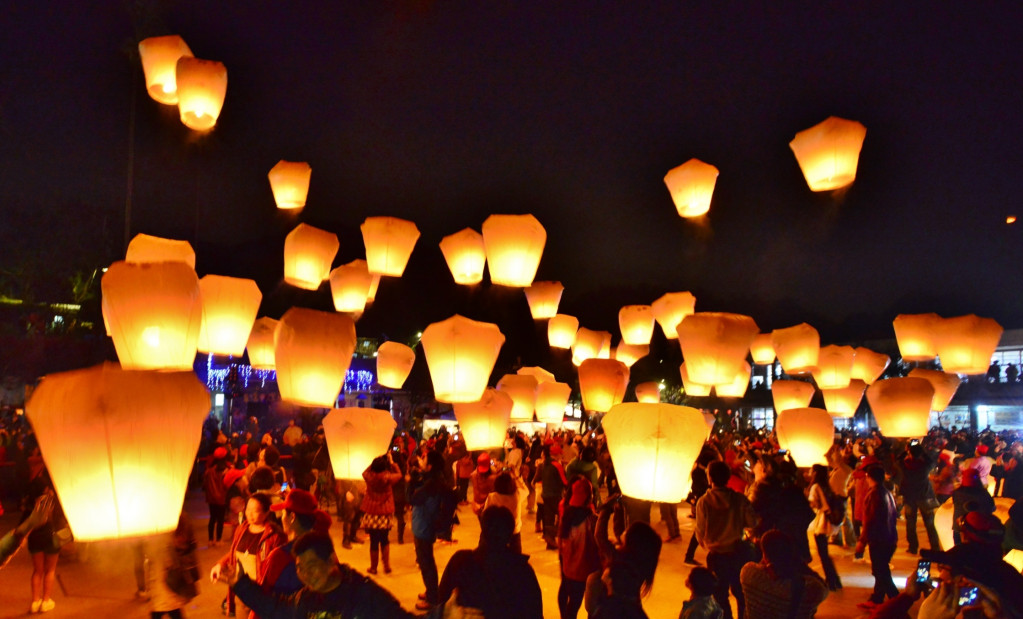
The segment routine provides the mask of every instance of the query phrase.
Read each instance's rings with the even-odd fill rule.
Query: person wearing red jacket
[[[245,572],[256,579],[262,570],[262,563],[266,561],[272,550],[286,542],[284,534],[276,524],[269,520],[270,504],[269,495],[257,494],[249,498],[245,508],[245,520],[236,529],[230,551],[213,566],[210,573],[211,582],[216,582],[225,568],[229,568],[233,573],[239,564]],[[239,601],[235,605],[236,611],[235,616],[239,619],[251,619],[256,615],[250,615],[249,609]],[[229,592],[228,599],[232,598],[233,593]]]
[[[318,508],[318,502],[312,493],[298,488],[289,492],[285,500],[271,506],[271,510],[278,512],[288,542],[272,550],[268,557],[261,565],[261,570],[256,580],[261,583],[263,591],[285,596],[295,593],[301,589],[303,585],[297,574],[294,557],[292,551],[295,540],[311,531],[327,533],[331,525],[331,518],[326,512]]]

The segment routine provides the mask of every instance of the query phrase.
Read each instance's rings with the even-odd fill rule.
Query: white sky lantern
[[[329,279],[333,302],[336,311],[356,314],[364,312],[369,289],[372,282],[372,276],[369,272],[366,260],[355,260],[349,263],[333,269],[329,274]]]
[[[202,319],[202,305],[198,278],[193,268],[182,262],[166,262],[146,264],[129,264],[125,262],[114,262],[102,277],[101,288],[111,335],[122,368],[140,370],[156,369],[165,370],[191,370],[196,355]]]
[[[750,383],[751,367],[749,363],[743,361],[743,367],[740,371],[729,384],[721,384],[715,385],[715,392],[718,397],[724,397],[739,398],[744,397]]]
[[[777,413],[790,409],[808,407],[815,392],[813,384],[807,382],[795,380],[774,380],[771,385],[771,390],[774,406]]]
[[[486,388],[481,398],[473,402],[462,402],[453,404],[454,414],[467,448],[474,451],[502,448],[507,435],[513,403],[512,399],[508,394],[492,388]]]
[[[833,443],[835,427],[832,417],[826,410],[815,408],[797,408],[783,411],[778,416],[775,426],[779,447],[788,450],[797,466],[804,468],[817,464],[827,464],[826,453]]]
[[[538,383],[536,377],[530,375],[506,374],[497,382],[497,390],[507,393],[513,399],[513,406],[510,419],[513,422],[532,421],[536,402],[536,394]]]
[[[372,304],[376,297],[381,277],[381,275],[371,273],[372,277],[371,284],[367,294],[367,305]]]
[[[703,416],[708,428],[708,432],[712,431],[716,422],[716,418],[714,414],[710,413],[703,413]]]
[[[565,383],[552,381],[539,383],[536,393],[536,411],[537,421],[545,423],[562,423],[566,407],[571,394],[571,386]]]
[[[275,333],[275,362],[278,386],[282,399],[302,406],[333,407],[343,387],[345,379],[356,345],[356,331],[353,319],[345,314],[318,311],[302,308],[291,308],[282,316]]]
[[[578,369],[578,381],[584,408],[589,412],[607,412],[615,405],[623,401],[629,378],[629,369],[620,361],[608,359],[587,359],[581,363]]]
[[[931,407],[934,395],[934,388],[927,379],[916,377],[900,377],[877,381],[866,389],[867,399],[882,434],[889,437],[903,438],[922,437],[928,432]]]
[[[535,377],[538,384],[542,384],[546,382],[555,382],[556,378],[554,374],[541,367],[535,366],[529,367],[522,367],[518,369],[516,373],[520,375],[527,375]]]
[[[176,67],[176,79],[179,111],[181,122],[190,129],[197,131],[208,131],[215,126],[225,99],[227,86],[227,69],[221,62],[199,59],[193,57],[185,56],[178,59]]]
[[[601,344],[596,358],[607,359],[611,359],[611,350],[612,334],[607,331],[601,331],[601,340]]]
[[[856,347],[851,374],[851,378],[863,380],[867,385],[871,384],[878,379],[889,365],[891,360],[889,356],[863,347]]]
[[[934,339],[934,333],[937,323],[941,321],[941,317],[934,313],[924,314],[899,314],[893,321],[893,326],[902,359],[907,362],[922,362],[933,361],[937,354]]]
[[[651,305],[626,305],[619,310],[619,324],[623,341],[630,345],[649,345],[652,336],[654,325],[654,314]]]
[[[649,354],[649,345],[637,346],[632,346],[622,342],[614,349],[612,358],[624,362],[627,367],[631,367],[635,362]]]
[[[377,382],[382,386],[400,390],[410,373],[415,361],[415,351],[407,345],[392,341],[382,343],[378,348],[376,356],[377,376]]]
[[[934,341],[942,367],[946,372],[969,375],[985,374],[991,363],[992,356],[999,343],[1003,329],[994,319],[982,318],[972,314],[953,318],[946,318],[935,324]]]
[[[332,468],[336,479],[362,479],[362,474],[369,466],[375,458],[386,453],[392,439],[396,423],[388,411],[369,408],[353,408],[332,409],[322,420],[324,434]]]
[[[214,275],[205,275],[199,282],[203,313],[197,348],[199,352],[224,355],[241,356],[244,352],[263,296],[254,280]]]
[[[700,411],[694,408],[660,403],[623,403],[614,407],[602,420],[608,447],[623,494],[638,499],[675,504],[683,500],[690,490],[690,476],[679,472],[691,470],[709,435],[709,430]]]
[[[564,314],[557,314],[548,321],[548,335],[549,345],[553,348],[569,349],[573,347],[576,339],[577,332],[579,328],[579,321],[576,317]]]
[[[849,385],[843,388],[835,389],[821,389],[827,411],[835,418],[852,418],[861,403],[867,383],[860,379],[851,379]]]
[[[691,380],[688,373],[685,361],[680,366],[680,375],[685,393],[690,396],[701,397],[709,396],[713,386],[701,384]]]
[[[768,365],[773,363],[776,357],[775,351],[772,342],[772,337],[771,333],[761,333],[754,338],[750,346],[750,350],[751,356],[755,364],[762,365]]]
[[[660,402],[660,397],[661,385],[657,382],[651,381],[638,384],[635,387],[635,394],[638,402],[643,403],[656,403]]]
[[[688,218],[698,217],[706,214],[709,210],[714,189],[719,172],[717,168],[694,158],[668,172],[664,179],[679,215]]]
[[[438,401],[450,403],[473,402],[479,401],[485,390],[505,337],[495,324],[475,321],[456,314],[443,321],[430,324],[423,332],[421,340],[434,388],[435,397]]]
[[[333,233],[301,223],[285,237],[284,250],[284,279],[286,283],[307,290],[317,290],[323,281],[328,278],[332,262],[339,248],[337,236]]]
[[[941,371],[919,368],[915,368],[909,372],[908,377],[923,378],[930,382],[935,391],[931,405],[931,410],[938,412],[944,411],[954,396],[961,382],[961,380],[958,375]]]
[[[815,192],[835,190],[851,184],[855,181],[859,155],[867,131],[861,123],[832,116],[817,125],[796,134],[790,144],[810,189]]]
[[[667,339],[677,339],[677,327],[686,316],[694,313],[696,299],[690,292],[675,292],[665,294],[653,302],[651,306],[654,316]]]
[[[817,366],[812,372],[815,381],[820,389],[839,389],[848,386],[851,379],[851,373],[855,352],[852,346],[842,346],[831,345],[820,348]]]
[[[704,385],[730,384],[742,369],[753,338],[760,332],[753,318],[744,315],[718,312],[699,312],[688,316],[677,327],[679,342],[689,377],[695,382]]]
[[[302,209],[306,204],[311,177],[311,166],[306,162],[292,162],[281,160],[268,172],[268,177],[277,207],[283,210]]]
[[[581,326],[576,333],[574,343],[572,346],[572,362],[577,366],[587,359],[599,357],[600,351],[603,344],[603,336],[604,332],[591,330]]]
[[[178,101],[176,78],[176,68],[178,59],[184,56],[193,56],[192,52],[183,39],[178,34],[147,38],[140,41],[138,47],[145,78],[147,91],[151,98],[159,103],[167,105],[176,105]]]
[[[550,319],[556,315],[565,288],[560,282],[548,281],[540,281],[523,289],[534,320]]]
[[[254,323],[246,345],[250,364],[254,369],[271,370],[275,369],[274,344],[275,333],[279,321],[268,317],[257,318]]]
[[[413,222],[393,217],[367,217],[360,227],[364,242],[368,267],[371,273],[387,276],[400,277],[403,273],[420,234],[419,230]]]
[[[482,232],[492,284],[516,287],[527,287],[533,282],[544,248],[547,236],[545,229],[533,215],[492,215],[482,224]]]
[[[817,330],[805,322],[791,327],[772,330],[772,345],[783,370],[790,375],[797,375],[810,373],[817,364],[820,347],[820,339]]]
[[[137,234],[129,244],[126,252],[125,263],[138,264],[164,262],[183,262],[194,269],[196,262],[195,252],[190,244],[186,241],[169,239],[143,234]]]
[[[471,228],[466,228],[458,232],[444,237],[439,244],[441,250],[455,283],[461,285],[474,285],[482,282],[486,259],[482,235]]]
[[[191,370],[180,372],[128,371],[109,363],[95,367],[50,375],[41,381],[26,405],[26,415],[33,428],[66,517],[76,541],[92,541],[153,535],[175,529],[199,444],[201,426],[210,409],[209,393]]]

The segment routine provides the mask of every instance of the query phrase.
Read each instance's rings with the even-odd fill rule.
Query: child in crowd
[[[678,619],[722,619],[723,611],[712,595],[716,585],[716,578],[709,569],[701,567],[694,567],[687,578],[685,584],[691,591],[691,598],[684,603]]]

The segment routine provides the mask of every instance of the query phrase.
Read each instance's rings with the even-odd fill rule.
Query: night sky
[[[37,295],[56,301],[65,273],[102,266],[122,256],[132,107],[135,111],[132,231],[190,240],[197,249],[199,272],[256,278],[265,296],[262,313],[277,317],[293,304],[330,310],[328,286],[307,294],[281,283],[283,237],[300,221],[336,232],[342,244],[335,265],[364,257],[358,226],[370,214],[412,219],[423,232],[403,280],[384,280],[378,300],[357,325],[360,335],[401,338],[455,312],[496,322],[519,339],[546,339],[533,329],[522,292],[482,285],[468,291],[454,286],[437,245],[441,238],[497,213],[533,213],[547,229],[549,241],[536,279],[561,281],[566,288],[560,311],[580,316],[583,326],[616,332],[619,306],[650,303],[666,291],[692,291],[699,310],[751,314],[764,331],[806,321],[821,330],[822,344],[892,337],[891,321],[897,313],[977,314],[994,318],[1007,328],[1023,327],[1021,223],[1006,225],[1006,215],[1018,215],[1023,147],[1021,9],[1010,2],[981,7],[958,3],[808,3],[802,8],[722,2],[246,2],[207,0],[162,3],[8,2],[0,16],[0,268],[38,272]],[[181,34],[197,57],[225,62],[229,92],[216,130],[200,137],[178,123],[176,108],[158,105],[146,95],[140,66],[128,54],[140,37]],[[839,195],[810,193],[788,144],[794,134],[832,115],[856,120],[868,127],[856,183]],[[666,172],[694,156],[721,169],[710,213],[702,223],[679,218],[662,179]],[[313,171],[308,205],[299,215],[276,211],[265,173],[280,159],[309,161]],[[510,353],[531,357],[531,344],[510,341]]]

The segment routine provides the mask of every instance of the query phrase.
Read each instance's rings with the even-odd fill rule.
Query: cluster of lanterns
[[[189,128],[198,131],[208,131],[214,127],[220,114],[226,94],[227,84],[227,69],[221,62],[195,58],[188,46],[180,36],[170,35],[143,39],[138,46],[148,93],[158,103],[178,106],[181,122]]]

